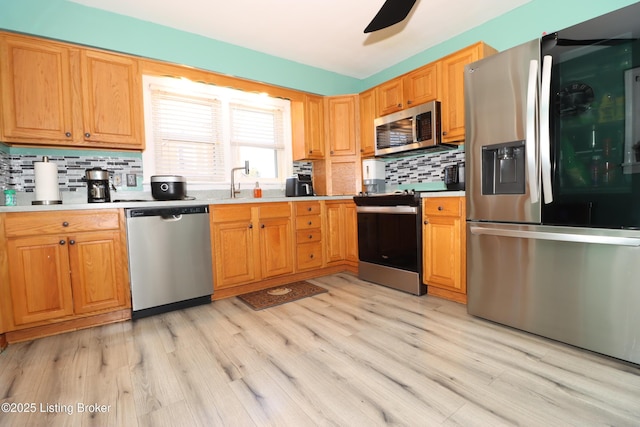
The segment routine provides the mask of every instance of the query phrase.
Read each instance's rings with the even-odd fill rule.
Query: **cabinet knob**
[[[407,102],[407,105],[411,105],[412,103],[411,99],[410,101],[409,99]]]
[[[260,226],[263,230],[265,228],[265,224],[261,224]]]
[[[307,237],[310,239],[314,238],[313,237],[313,235],[311,234]]]
[[[308,221],[308,225],[312,225],[312,221]]]
[[[444,210],[443,209],[443,207],[442,206],[438,206],[437,210],[438,209],[440,211]]]
[[[90,138],[91,136],[92,135],[88,132],[87,131],[84,135],[85,138]]]
[[[66,241],[64,240],[60,240],[59,243],[61,245],[65,245],[66,243]]]
[[[65,136],[68,138],[72,136],[71,132],[65,132]]]
[[[314,254],[310,254],[310,258],[313,259],[314,258]]]
[[[398,106],[396,107],[401,108],[402,106],[402,104],[400,103],[396,105]]]
[[[74,245],[76,243],[75,240],[74,241],[73,239],[69,241],[70,246],[71,245]]]
[[[65,221],[65,222],[62,223],[63,228],[64,227],[68,227],[69,225],[69,223]]]
[[[428,225],[428,221],[426,220],[424,220],[423,223],[424,225]]]
[[[311,209],[313,208],[309,207],[306,209],[310,212],[313,210]]]
[[[330,154],[333,155],[334,153],[333,149],[332,151],[331,149]]]
[[[312,150],[309,150],[309,154],[312,154]]]
[[[254,228],[253,227],[253,225],[251,222],[248,227],[250,229]]]
[[[447,133],[448,132],[444,131],[443,130],[442,135],[447,135]]]

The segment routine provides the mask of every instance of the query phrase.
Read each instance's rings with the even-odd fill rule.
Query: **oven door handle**
[[[356,213],[372,213],[395,214],[410,214],[414,215],[418,213],[418,208],[414,206],[356,206]]]

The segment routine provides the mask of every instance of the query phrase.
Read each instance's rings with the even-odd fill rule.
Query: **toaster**
[[[285,196],[290,197],[309,196],[313,196],[314,194],[312,182],[311,175],[305,174],[297,174],[296,176],[290,177],[286,179]]]

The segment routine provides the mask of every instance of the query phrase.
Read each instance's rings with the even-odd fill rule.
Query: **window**
[[[289,101],[176,78],[144,76],[145,98],[146,149],[143,155],[145,183],[149,182],[150,176],[168,174],[185,176],[191,188],[193,183],[202,188],[216,188],[229,183],[231,168],[244,166],[244,161],[249,161],[251,175],[236,174],[236,181],[254,182],[259,179],[262,184],[276,183],[280,185],[291,172],[292,167],[291,144],[291,122]]]

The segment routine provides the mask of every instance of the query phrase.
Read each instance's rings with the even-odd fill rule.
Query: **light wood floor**
[[[639,367],[471,317],[464,306],[430,296],[418,297],[364,282],[349,274],[338,274],[311,281],[329,289],[328,293],[255,313],[236,298],[217,301],[212,304],[137,320],[11,345],[0,357],[0,401],[23,413],[0,412],[0,425],[141,426],[267,426],[366,426],[389,425],[424,426],[488,426],[519,425],[542,426],[640,425],[640,371]],[[87,412],[90,404],[104,405],[105,413]]]

